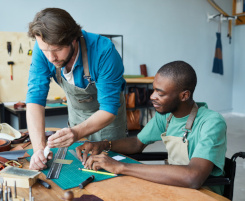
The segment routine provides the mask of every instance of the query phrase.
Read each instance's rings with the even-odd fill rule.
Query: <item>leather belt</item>
[[[0,138],[0,152],[5,151],[9,151],[11,148],[11,142],[9,140]]]

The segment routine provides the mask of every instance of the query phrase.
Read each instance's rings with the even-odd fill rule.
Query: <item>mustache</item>
[[[153,100],[151,100],[149,101],[153,104],[157,104],[158,106],[158,102]]]

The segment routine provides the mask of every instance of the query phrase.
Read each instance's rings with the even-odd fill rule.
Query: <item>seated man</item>
[[[87,142],[77,148],[78,157],[83,161],[85,168],[97,170],[102,168],[113,173],[133,176],[154,182],[164,184],[197,189],[201,187],[208,176],[222,176],[225,161],[226,143],[226,124],[222,116],[215,111],[209,110],[206,103],[195,103],[193,96],[197,80],[195,71],[190,65],[182,61],[174,61],[163,66],[159,69],[154,79],[153,85],[154,91],[151,97],[152,103],[156,110],[156,114],[136,137],[129,138],[112,141],[91,142]],[[168,161],[170,165],[126,164],[115,160],[103,154],[99,154],[104,150],[110,150],[124,154],[133,154],[142,152],[147,145],[162,139],[168,151]],[[221,186],[209,187],[220,195],[224,192]],[[88,151],[92,151],[92,155],[88,156]]]

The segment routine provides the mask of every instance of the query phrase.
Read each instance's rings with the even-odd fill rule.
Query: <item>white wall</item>
[[[241,26],[236,26],[234,38],[235,42],[236,41],[235,45],[234,54],[234,74],[233,93],[233,112],[243,114],[245,114],[245,100],[244,102],[245,96],[245,25],[239,25]]]
[[[218,29],[218,23],[214,21],[207,23],[207,13],[214,14],[219,13],[204,0],[121,0],[74,0],[70,1],[60,0],[45,0],[41,1],[25,0],[8,0],[10,1],[0,0],[0,31],[27,32],[28,28],[28,24],[33,18],[36,12],[47,7],[59,7],[67,10],[74,18],[86,31],[98,33],[111,34],[122,34],[124,37],[124,56],[125,74],[140,74],[139,65],[146,63],[149,76],[154,76],[157,70],[165,63],[175,60],[183,60],[189,63],[195,68],[198,78],[198,85],[194,97],[196,101],[206,101],[211,109],[221,112],[232,111],[232,94],[234,54],[234,44],[237,44],[235,36],[231,45],[228,41],[227,34],[227,23],[223,22],[222,29],[224,76],[212,73],[212,67],[214,55],[216,39],[216,32]],[[215,0],[226,12],[231,13],[232,1],[228,0]]]

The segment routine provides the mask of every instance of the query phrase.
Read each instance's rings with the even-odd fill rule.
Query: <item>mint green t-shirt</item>
[[[218,113],[208,109],[207,103],[197,103],[198,107],[199,107],[197,115],[195,119],[192,127],[192,131],[188,133],[187,138],[189,142],[188,148],[189,160],[194,157],[201,158],[211,161],[215,165],[210,175],[213,176],[219,176],[223,175],[224,166],[227,140],[226,137],[226,131],[227,127],[224,118]],[[140,141],[144,144],[150,144],[156,141],[161,140],[161,134],[166,131],[166,127],[167,119],[170,113],[162,115],[156,112],[155,116],[150,120],[141,132],[137,136]],[[169,124],[166,136],[170,136],[183,137],[184,132],[183,130],[185,127],[189,115],[182,118],[176,118],[173,116]],[[209,187],[217,193],[222,194],[222,188],[218,188],[214,187]]]

